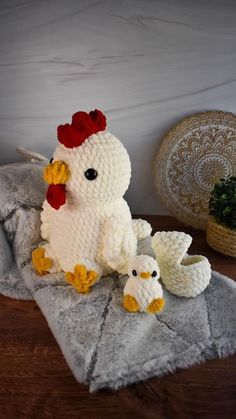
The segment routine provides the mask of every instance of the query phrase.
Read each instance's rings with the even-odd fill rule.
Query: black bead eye
[[[53,161],[54,159],[53,156],[50,160],[50,165]]]
[[[157,276],[157,272],[155,271],[152,272],[152,277],[156,277]]]
[[[133,276],[137,276],[137,271],[135,270],[133,270],[132,273]]]
[[[86,170],[84,174],[87,179],[88,180],[90,181],[95,180],[98,174],[96,170],[92,168],[90,168]]]

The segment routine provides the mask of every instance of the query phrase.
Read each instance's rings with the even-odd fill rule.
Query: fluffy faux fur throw
[[[36,275],[31,266],[30,258],[31,250],[40,243],[39,226],[39,215],[45,192],[41,167],[37,165],[23,164],[0,167],[0,217],[1,221],[0,240],[0,292],[10,297],[22,299],[35,298],[45,317],[74,375],[80,382],[87,383],[92,391],[105,387],[116,389],[127,384],[155,376],[159,376],[209,359],[226,356],[234,352],[236,348],[236,285],[234,281],[214,271],[210,283],[206,290],[196,298],[180,298],[171,294],[163,288],[166,305],[164,311],[154,316],[144,313],[131,314],[125,311],[122,306],[123,290],[127,277],[115,275],[103,278],[94,287],[89,295],[81,295],[71,286],[65,282],[63,274],[51,274],[40,277]],[[139,242],[139,253],[153,255],[150,246],[150,239]]]

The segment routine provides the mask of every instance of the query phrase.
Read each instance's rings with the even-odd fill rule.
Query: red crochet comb
[[[106,117],[101,111],[96,109],[96,110],[89,112],[89,114],[85,112],[79,112],[75,113],[72,117],[72,123],[58,126],[57,131],[58,139],[65,147],[70,148],[77,147],[81,145],[89,136],[98,132],[105,130],[106,126]]]

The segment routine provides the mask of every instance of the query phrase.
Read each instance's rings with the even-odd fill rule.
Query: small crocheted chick
[[[127,311],[132,312],[143,311],[149,313],[155,313],[161,311],[165,304],[162,288],[158,280],[160,276],[159,268],[157,262],[152,257],[145,255],[140,255],[133,258],[129,263],[128,270],[129,278],[124,288],[124,296],[123,305]]]

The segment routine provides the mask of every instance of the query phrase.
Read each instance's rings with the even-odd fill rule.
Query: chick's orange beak
[[[64,184],[67,182],[70,177],[70,171],[68,165],[64,162],[59,160],[51,163],[46,167],[45,167],[43,175],[44,179],[49,185],[53,185]]]
[[[141,271],[140,276],[142,279],[147,279],[151,277],[151,274],[148,272],[142,272]]]

